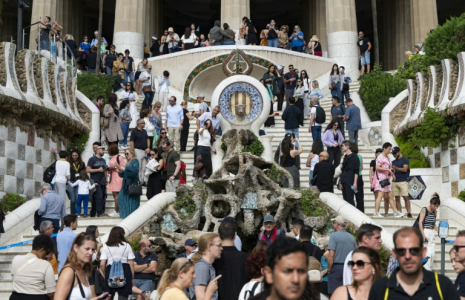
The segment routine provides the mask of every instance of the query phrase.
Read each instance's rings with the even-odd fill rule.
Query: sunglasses
[[[333,127],[339,127],[339,125],[338,124],[334,124]]]
[[[180,270],[182,270],[186,265],[190,263],[191,264],[193,264],[191,260],[192,259],[188,259],[181,267]]]
[[[367,262],[360,260],[356,260],[358,261],[350,261],[348,262],[348,266],[351,268],[355,266],[357,266],[357,268],[362,269],[364,268],[366,264],[371,264],[371,262]]]
[[[128,156],[129,154],[130,153],[125,153],[125,156]]]
[[[165,135],[166,133],[167,132],[162,132],[159,134],[161,134]]]
[[[455,245],[452,247],[455,252],[457,252],[460,250],[458,249],[465,248],[465,245]]]
[[[271,222],[264,222],[265,225],[272,225],[275,223]]]
[[[157,155],[155,154],[150,154],[151,157],[155,157]]]
[[[414,247],[412,248],[395,248],[395,251],[397,255],[401,257],[406,255],[408,249],[411,255],[416,256],[420,255],[421,253],[422,248],[418,247]]]

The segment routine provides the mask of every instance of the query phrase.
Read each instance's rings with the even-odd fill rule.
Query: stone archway
[[[190,92],[192,88],[192,85],[200,75],[205,74],[206,71],[216,67],[217,68],[221,68],[221,66],[227,57],[228,57],[229,53],[228,53],[217,56],[211,57],[204,61],[199,63],[194,67],[186,78],[183,90],[183,99],[190,102],[194,103],[198,102],[195,100],[197,99],[190,96]],[[247,54],[248,58],[252,61],[253,65],[261,68],[266,69],[272,64],[276,64],[264,58],[253,55]]]

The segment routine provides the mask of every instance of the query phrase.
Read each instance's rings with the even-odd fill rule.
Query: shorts
[[[392,182],[392,188],[394,196],[407,196],[408,198],[408,184],[405,180],[404,182]]]
[[[145,279],[134,279],[134,286],[138,288],[143,291],[148,291],[152,292],[155,288],[155,282],[151,280]]]
[[[370,52],[365,52],[365,53],[361,55],[361,65],[369,65],[370,63]]]

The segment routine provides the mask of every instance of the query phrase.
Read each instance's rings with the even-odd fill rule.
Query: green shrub
[[[84,94],[88,98],[92,101],[96,99],[97,97],[101,95],[105,97],[105,101],[107,101],[112,92],[114,79],[105,75],[98,75],[94,73],[87,72],[83,71],[78,76],[78,90]]]
[[[9,212],[14,210],[26,202],[26,199],[18,194],[14,193],[6,193],[1,200],[0,203],[2,207],[4,212]]]
[[[267,177],[272,180],[276,183],[281,187],[284,187],[284,185],[286,177],[284,172],[276,167],[277,166],[273,164],[271,167],[271,168],[265,170],[264,172]]]
[[[394,77],[402,78],[403,79],[415,79],[416,77],[416,73],[419,72],[427,72],[428,68],[431,64],[430,61],[426,55],[421,55],[417,54],[408,59],[402,66],[402,64],[398,66],[397,72]]]
[[[423,154],[418,146],[412,142],[408,137],[404,136],[395,136],[396,143],[397,143],[401,150],[402,156],[409,160],[409,165],[410,169],[421,168],[430,168],[430,161],[428,157]]]
[[[459,199],[463,201],[465,201],[465,190],[462,190],[457,197]]]
[[[71,138],[71,145],[67,148],[68,152],[69,152],[73,149],[77,149],[81,154],[84,151],[85,147],[86,144],[89,138],[89,134],[88,133],[84,133],[80,135],[76,135]]]
[[[454,117],[444,117],[441,112],[434,108],[427,107],[424,113],[424,119],[418,126],[414,128],[414,132],[411,135],[411,142],[416,145],[420,147],[430,147],[435,148],[441,145],[442,141],[448,140],[457,134],[457,131],[453,136],[447,120]]]
[[[242,152],[249,152],[253,155],[260,157],[264,150],[264,146],[263,145],[258,138],[253,141],[253,142],[246,146],[242,150]]]
[[[433,30],[426,38],[424,44],[425,52],[430,65],[440,65],[442,59],[452,59],[457,61],[457,54],[465,50],[465,12],[460,17],[452,17],[442,25]]]
[[[317,198],[313,193],[311,189],[301,189],[300,191],[302,195],[302,197],[299,203],[301,209],[304,214],[309,217],[325,216],[328,215],[327,209],[325,205],[317,199]]]
[[[394,97],[406,88],[405,80],[399,77],[392,76],[391,74],[384,72],[380,69],[375,67],[373,71],[368,74],[363,76],[361,80],[359,94],[368,115],[372,121],[376,121],[381,120],[381,114],[382,110],[388,103],[390,97]]]
[[[174,207],[178,213],[179,217],[182,219],[187,219],[190,217],[192,217],[196,210],[196,206],[194,201],[193,200],[192,195],[188,194],[187,195],[179,196],[177,194],[175,202]]]
[[[131,248],[134,254],[140,250],[139,248],[139,244],[142,238],[142,234],[138,234],[138,235],[134,237],[129,240],[129,244],[131,245]]]

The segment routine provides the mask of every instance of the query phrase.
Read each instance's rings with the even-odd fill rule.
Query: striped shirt
[[[436,221],[436,214],[432,212],[429,212],[427,208],[423,208],[425,209],[425,218],[423,222],[423,228],[434,228]]]

